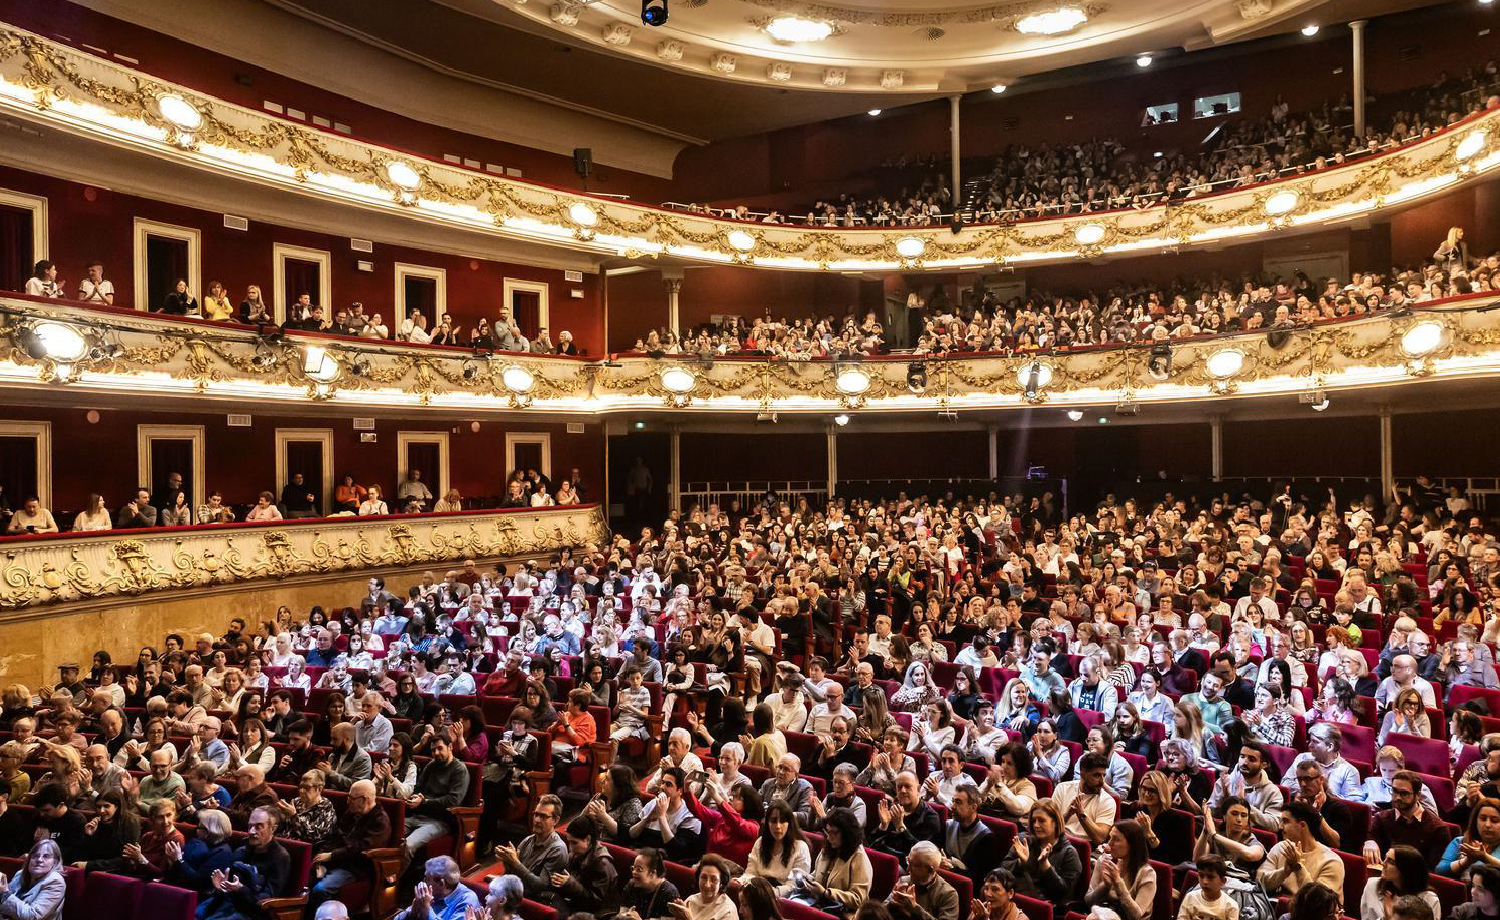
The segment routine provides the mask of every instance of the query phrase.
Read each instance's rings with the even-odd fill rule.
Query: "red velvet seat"
[[[901,874],[900,862],[895,856],[864,847],[872,865],[872,880],[870,894],[871,900],[884,900],[893,889]]]
[[[197,897],[195,892],[159,883],[151,883],[144,886],[144,890],[133,920],[193,920],[197,903]],[[116,912],[113,916],[126,916]]]
[[[83,894],[83,909],[88,917],[132,917],[136,915],[142,901],[146,885],[142,879],[103,872],[93,872],[86,877]]]
[[[1391,732],[1386,737],[1386,743],[1402,751],[1406,759],[1406,768],[1419,773],[1443,776],[1450,775],[1450,751],[1445,741],[1397,732]]]
[[[785,899],[778,899],[777,903],[784,920],[838,920],[834,916],[798,902]]]
[[[1014,900],[1018,908],[1028,920],[1054,920],[1054,908],[1051,903],[1016,894]]]
[[[959,909],[958,920],[967,920],[972,902],[974,897],[973,884],[969,877],[955,872],[940,868],[937,873],[954,888],[958,895]]]

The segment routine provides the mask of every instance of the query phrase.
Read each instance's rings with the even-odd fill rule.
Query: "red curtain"
[[[535,338],[539,330],[540,296],[536,291],[517,291],[512,292],[512,314],[523,336],[530,340]]]
[[[289,314],[285,319],[290,320],[296,318],[290,315],[290,308],[302,294],[310,294],[312,305],[323,306],[325,319],[330,318],[329,305],[319,303],[321,289],[320,278],[321,267],[319,263],[287,257],[284,261],[284,303],[288,305]]]
[[[0,205],[0,290],[15,291],[23,290],[34,266],[32,212],[28,210]]]

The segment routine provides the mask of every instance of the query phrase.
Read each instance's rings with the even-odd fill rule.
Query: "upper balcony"
[[[670,264],[732,264],[764,268],[839,272],[964,270],[1111,258],[1210,248],[1384,215],[1448,192],[1459,184],[1492,176],[1500,161],[1500,111],[1490,110],[1435,134],[1351,164],[1160,206],[999,225],[968,225],[958,228],[836,229],[741,223],[570,192],[419,157],[225,102],[18,29],[0,29],[0,111],[51,129],[59,143],[106,144],[205,172],[424,223],[608,259],[651,259]]]
[[[358,412],[419,407],[456,412],[590,417],[657,413],[712,418],[726,414],[823,416],[856,411],[886,414],[1024,410],[1044,406],[1072,412],[1152,406],[1209,410],[1218,401],[1293,397],[1317,406],[1331,393],[1420,387],[1426,398],[1450,397],[1500,372],[1500,294],[1487,293],[1436,301],[1365,317],[1152,344],[1082,347],[1065,351],[941,356],[895,355],[859,360],[778,360],[762,358],[623,355],[597,360],[370,342],[346,337],[216,323],[11,295],[0,299],[0,401],[77,403],[82,397],[128,403],[144,394],[185,407],[212,403],[311,404]]]

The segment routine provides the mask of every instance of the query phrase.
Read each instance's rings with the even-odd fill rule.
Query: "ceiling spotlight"
[[[1307,37],[1312,37],[1318,34],[1320,27],[1316,24],[1309,24],[1301,29],[1302,34]]]
[[[846,426],[850,420],[850,416],[846,414],[839,414],[834,417],[833,420],[836,425],[840,427]]]
[[[878,108],[868,110],[867,114],[872,117],[879,116],[883,110]]]
[[[838,371],[835,380],[835,385],[839,392],[847,396],[853,396],[862,394],[869,389],[872,381],[870,375],[857,366],[846,366]]]
[[[696,381],[695,375],[690,371],[681,367],[672,367],[663,371],[660,376],[661,385],[669,391],[675,394],[685,394],[694,388]]]
[[[922,255],[926,247],[926,242],[921,238],[909,236],[896,240],[895,249],[898,255],[905,259],[916,259]]]
[[[1416,324],[1401,336],[1400,347],[1408,356],[1421,357],[1437,349],[1442,343],[1444,336],[1444,329],[1441,323],[1433,320],[1427,320]]]
[[[1005,92],[1008,87],[1003,83],[998,83],[990,86],[990,91],[995,94],[1000,94]]]
[[[919,394],[926,390],[927,382],[927,370],[924,363],[915,362],[908,365],[906,376],[907,387],[911,392]]]
[[[202,125],[203,117],[201,112],[181,96],[176,94],[166,94],[157,98],[157,108],[162,117],[179,129],[188,132],[195,131]]]
[[[1071,7],[1065,7],[1054,10],[1030,14],[1022,17],[1015,22],[1014,29],[1024,34],[1054,35],[1070,31],[1088,20],[1088,15],[1084,10]]]
[[[1104,425],[1109,423],[1109,419],[1104,416],[1100,416],[1097,420],[1098,424]]]
[[[669,15],[667,0],[642,0],[641,21],[646,25],[654,27],[660,27],[668,21]]]
[[[1267,214],[1274,216],[1285,214],[1296,208],[1300,200],[1300,196],[1298,192],[1291,190],[1286,190],[1277,193],[1266,200],[1264,207]]]
[[[303,357],[303,370],[306,376],[319,383],[329,383],[337,377],[340,371],[340,367],[336,359],[331,356],[322,346],[314,345],[304,346]]]
[[[765,31],[777,41],[790,43],[822,41],[832,35],[835,27],[830,23],[822,20],[810,19],[792,15],[777,16],[764,26]]]
[[[1153,62],[1152,56],[1148,54],[1144,54],[1137,57],[1135,61],[1138,67],[1143,68],[1149,67]]]
[[[535,377],[530,371],[520,365],[510,365],[503,370],[501,376],[502,383],[510,390],[515,393],[527,393],[532,389],[535,383]]]
[[[1236,349],[1226,348],[1218,351],[1209,356],[1206,362],[1206,369],[1211,376],[1220,379],[1224,379],[1234,376],[1242,369],[1245,358],[1244,354]]]
[[[568,209],[569,219],[575,224],[583,228],[591,228],[597,225],[599,218],[598,212],[590,206],[582,202],[574,202]]]
[[[1478,153],[1483,148],[1486,135],[1485,129],[1478,129],[1470,133],[1459,142],[1455,149],[1455,160],[1462,161],[1468,159]]]
[[[418,172],[409,164],[401,161],[392,161],[386,165],[385,171],[388,179],[395,185],[408,192],[416,189],[421,183],[421,178]]]
[[[1068,410],[1066,414],[1069,420],[1076,422],[1082,420],[1084,413],[1079,410]]]
[[[82,359],[88,352],[87,342],[81,333],[73,326],[55,322],[40,322],[22,335],[22,348],[33,358],[37,360],[48,358],[60,364],[72,364]]]

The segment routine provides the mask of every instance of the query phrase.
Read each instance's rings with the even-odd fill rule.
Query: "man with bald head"
[[[812,802],[816,794],[810,782],[800,776],[801,766],[800,758],[796,754],[787,753],[781,757],[770,778],[763,783],[759,791],[764,806],[768,807],[773,800],[784,800],[797,817],[800,826],[807,828],[813,827],[816,822],[813,812]]]
[[[98,741],[106,747],[112,759],[116,756],[130,739],[124,717],[119,709],[108,709],[100,716]]]
[[[339,842],[339,846],[314,858],[314,868],[323,873],[309,894],[310,907],[325,903],[333,903],[345,886],[373,878],[375,869],[365,852],[391,845],[391,825],[387,811],[378,804],[375,784],[368,780],[359,780],[349,786],[345,806],[331,838]]]
[[[912,771],[903,771],[896,776],[894,797],[883,797],[878,806],[878,816],[869,839],[873,847],[905,859],[919,840],[942,844],[944,835],[942,822],[937,813],[922,797],[918,777]]]
[[[234,774],[236,791],[232,797],[227,811],[233,825],[240,829],[245,828],[252,812],[258,808],[276,809],[277,795],[266,782],[264,770],[258,766],[244,763]]]
[[[91,774],[89,797],[95,799],[109,791],[122,791],[122,782],[128,771],[114,763],[106,745],[95,743],[86,750],[84,761]]]
[[[324,901],[317,909],[314,920],[349,920],[349,914],[345,905],[340,901]]]
[[[318,768],[324,772],[327,784],[331,788],[343,790],[348,789],[355,782],[369,779],[372,774],[372,762],[368,753],[360,748],[357,742],[356,725],[351,722],[343,722],[331,727],[331,751],[327,759],[319,762]]]
[[[139,780],[137,795],[138,809],[143,816],[147,816],[155,802],[164,799],[174,801],[177,794],[186,788],[183,778],[173,770],[174,764],[170,751],[165,748],[160,748],[150,754],[149,763],[150,770],[149,775]]]
[[[1438,706],[1436,693],[1431,683],[1417,674],[1417,659],[1407,651],[1394,656],[1391,661],[1391,674],[1381,682],[1376,691],[1375,698],[1378,707],[1383,711],[1391,706],[1400,692],[1406,689],[1414,689],[1418,691],[1426,708],[1434,709]]]

